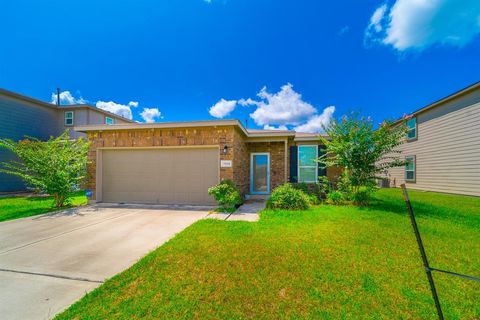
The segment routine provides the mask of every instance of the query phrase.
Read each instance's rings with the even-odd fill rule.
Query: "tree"
[[[374,130],[373,123],[370,118],[361,117],[356,113],[349,116],[343,116],[340,121],[332,120],[328,126],[324,128],[329,138],[321,138],[326,147],[326,155],[318,160],[328,167],[332,166],[341,167],[343,170],[339,184],[341,190],[356,203],[363,204],[367,202],[370,195],[376,188],[376,179],[390,168],[404,165],[404,161],[400,157],[400,152],[396,149],[404,142],[405,126],[401,124],[393,126],[390,122],[384,121],[378,129]]]
[[[88,147],[90,144],[81,138],[77,140],[71,140],[66,130],[63,134],[56,138],[52,137],[47,141],[41,141],[34,138],[30,138],[16,142],[9,139],[0,139],[0,147],[8,150],[15,154],[19,160],[13,160],[9,162],[0,163],[0,172],[17,176],[23,179],[28,186],[36,190],[53,196],[55,207],[61,207],[67,204],[72,192],[83,182],[86,174]]]

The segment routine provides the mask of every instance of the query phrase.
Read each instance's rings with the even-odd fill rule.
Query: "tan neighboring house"
[[[391,169],[387,175],[392,187],[397,187],[404,183],[410,188],[415,189],[468,195],[480,196],[480,81],[412,113],[410,118],[407,122],[408,132],[405,143],[400,147],[403,157],[407,162],[405,167]]]
[[[183,204],[204,205],[215,204],[207,192],[208,188],[225,179],[233,180],[244,196],[255,195],[267,195],[276,187],[288,181],[314,183],[323,175],[334,177],[336,170],[321,168],[315,160],[323,151],[319,135],[299,133],[292,131],[258,130],[248,130],[237,120],[204,121],[140,124],[94,125],[74,127],[77,131],[86,133],[91,145],[89,154],[90,162],[87,188],[93,191],[92,201],[122,203]]]
[[[133,121],[101,109],[88,105],[63,105],[59,106],[36,99],[0,88],[0,138],[8,138],[14,140],[19,140],[23,139],[27,136],[34,137],[41,140],[45,140],[52,136],[57,136],[69,128],[70,137],[75,138],[86,135],[73,130],[73,126],[95,124],[109,124],[132,123]],[[26,190],[22,181],[16,177],[0,173],[0,192],[12,192]],[[13,154],[3,149],[0,149],[0,162],[7,161],[13,158]]]

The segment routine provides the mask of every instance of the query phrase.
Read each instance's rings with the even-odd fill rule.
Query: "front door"
[[[250,170],[250,190],[251,194],[270,194],[270,158],[269,153],[251,153]]]

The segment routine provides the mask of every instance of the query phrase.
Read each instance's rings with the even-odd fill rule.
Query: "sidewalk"
[[[208,218],[223,220],[234,221],[244,221],[253,222],[258,221],[259,217],[258,212],[265,208],[266,200],[248,200],[233,213],[213,213],[208,216]]]

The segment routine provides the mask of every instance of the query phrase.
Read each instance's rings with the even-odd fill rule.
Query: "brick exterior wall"
[[[236,127],[232,126],[219,127],[176,128],[115,130],[88,132],[87,138],[91,144],[88,155],[89,159],[87,181],[85,187],[93,191],[92,200],[95,200],[96,192],[97,149],[110,147],[119,148],[138,148],[157,147],[219,145],[219,160],[232,160],[232,168],[219,168],[221,180],[230,179],[238,186],[244,196],[250,192],[250,155],[254,152],[270,152],[270,184],[271,190],[285,182],[285,166],[287,166],[287,182],[289,173],[289,146],[294,144],[291,139],[287,147],[287,159],[285,155],[285,142],[247,142],[244,133]],[[335,168],[329,168],[326,173],[330,180],[336,180],[340,170]],[[228,148],[227,155],[223,152],[225,144]]]
[[[235,178],[235,182],[238,187],[243,195],[248,194],[250,187],[249,183],[250,163],[250,156],[245,138],[243,134],[239,130],[235,130],[234,134],[233,145],[234,160],[233,165],[233,174]]]
[[[116,131],[90,132],[87,134],[87,138],[91,144],[88,155],[89,161],[86,188],[93,191],[92,200],[95,200],[96,192],[97,149],[105,147],[128,148],[186,146],[219,145],[219,152],[220,160],[232,160],[232,167],[228,168],[220,168],[220,180],[231,179],[240,187],[244,188],[245,184],[245,175],[234,159],[235,153],[241,160],[243,151],[239,141],[240,135],[232,125],[227,127],[210,127],[186,128],[141,129],[121,130]],[[228,146],[227,154],[223,154],[224,145]]]

